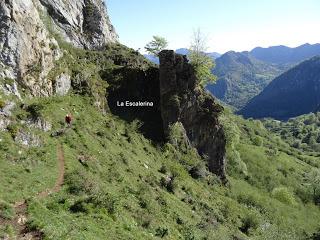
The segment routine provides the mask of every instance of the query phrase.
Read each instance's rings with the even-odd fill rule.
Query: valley
[[[109,5],[100,0],[21,0],[0,2],[0,236],[0,240],[79,239],[108,239],[262,240],[317,240],[320,235],[320,97],[319,44],[305,44],[295,48],[280,46],[265,48],[257,47],[250,51],[229,51],[223,54],[199,51],[200,60],[214,60],[212,69],[197,68],[189,54],[195,54],[186,48],[172,50],[161,48],[151,56],[122,44],[109,17]],[[202,81],[199,69],[217,75],[217,83]]]

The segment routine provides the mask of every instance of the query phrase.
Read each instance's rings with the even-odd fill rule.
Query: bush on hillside
[[[4,108],[6,104],[5,101],[0,99],[0,109],[3,109]]]
[[[248,235],[253,231],[257,229],[259,227],[261,220],[261,216],[256,212],[252,210],[250,210],[242,219],[242,224],[239,229],[244,233]]]
[[[5,202],[1,201],[0,202],[0,218],[7,219],[13,219],[14,215],[14,210],[11,205]]]
[[[258,136],[255,136],[252,140],[253,144],[257,146],[262,146],[263,145],[263,141],[262,137]]]
[[[26,109],[28,113],[29,113],[31,118],[36,119],[40,118],[42,116],[41,112],[44,108],[45,107],[41,104],[39,103],[36,103],[29,105]]]
[[[295,199],[292,193],[285,187],[278,187],[273,189],[272,194],[273,197],[281,202],[286,204],[295,205],[296,203]]]

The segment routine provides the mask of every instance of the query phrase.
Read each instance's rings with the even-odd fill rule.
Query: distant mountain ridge
[[[179,54],[186,55],[190,54],[189,53],[189,50],[186,48],[178,48],[180,49],[176,49],[175,52]],[[221,56],[221,54],[217,52],[207,52],[206,54],[214,59],[216,59]]]
[[[264,61],[270,63],[280,64],[297,63],[305,60],[320,54],[320,45],[319,43],[315,44],[309,44],[307,43],[294,48],[291,48],[283,45],[277,46],[272,46],[267,48],[257,47],[250,51],[250,54],[256,58],[262,61]]]
[[[284,120],[304,114],[320,110],[320,56],[317,56],[303,62],[297,66],[284,73],[275,79],[257,96],[252,99],[239,113],[246,117],[261,118],[270,117],[281,120]]]
[[[159,64],[159,59],[153,55],[148,54],[144,54],[145,57],[149,60],[154,63]],[[189,50],[186,48],[180,48],[175,50],[176,53],[184,55],[188,55],[189,54]],[[210,52],[206,54],[208,55],[214,59],[215,59],[221,56],[221,54],[216,52]]]

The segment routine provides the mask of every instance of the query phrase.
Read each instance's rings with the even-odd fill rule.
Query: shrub
[[[40,104],[36,103],[29,105],[26,110],[27,110],[33,119],[37,119],[37,118],[41,117],[41,111],[43,110],[44,106]]]
[[[251,232],[257,229],[259,225],[261,220],[260,221],[260,216],[255,212],[254,211],[250,211],[250,212],[246,214],[244,218],[242,220],[242,224],[240,228],[239,229],[244,233],[248,235]]]
[[[239,203],[244,204],[249,207],[253,207],[258,209],[262,211],[265,211],[265,209],[261,201],[257,195],[249,194],[241,194],[237,196],[237,199]]]
[[[87,194],[91,194],[97,191],[98,187],[97,182],[90,176],[84,171],[76,171],[67,175],[66,174],[66,178],[65,182],[68,187],[69,192],[72,194],[80,195],[85,193]]]
[[[252,140],[253,144],[257,146],[262,146],[263,145],[263,141],[262,137],[258,136],[255,136]]]
[[[157,236],[163,238],[168,235],[169,231],[168,228],[164,227],[160,227],[156,229],[156,232],[155,236]]]
[[[14,210],[11,206],[11,205],[5,202],[0,201],[0,217],[4,219],[13,219],[14,215]]]
[[[6,104],[5,101],[0,99],[0,109],[3,109],[4,108]]]
[[[273,197],[281,202],[285,203],[286,204],[295,205],[295,199],[292,193],[285,187],[278,187],[273,189],[272,194]]]
[[[118,200],[115,196],[109,193],[102,191],[98,193],[93,195],[90,199],[93,204],[97,207],[104,208],[108,211],[108,213],[113,215],[114,214],[117,212],[118,206],[119,201]]]
[[[197,179],[205,178],[206,176],[206,167],[204,163],[202,162],[193,167],[189,170],[189,174],[190,174],[192,178]]]
[[[320,240],[320,229],[319,232],[311,234],[313,235],[309,237],[308,240]]]
[[[7,126],[7,129],[10,134],[12,136],[13,140],[17,135],[19,131],[20,127],[16,124],[11,124]]]
[[[74,213],[88,213],[88,208],[86,202],[82,200],[80,200],[76,202],[70,207],[70,211]]]
[[[164,165],[163,164],[159,170],[160,173],[166,174],[167,172],[168,171],[166,166]]]
[[[177,185],[175,181],[175,177],[173,176],[171,177],[162,177],[160,181],[160,185],[165,188],[166,188],[168,192],[174,193],[175,189],[176,189]]]

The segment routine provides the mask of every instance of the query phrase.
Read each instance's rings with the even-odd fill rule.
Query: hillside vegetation
[[[274,79],[261,93],[252,99],[250,101],[239,113],[244,115],[245,117],[262,118],[269,117],[281,120],[288,120],[289,118],[296,117],[300,115],[318,111],[320,102],[319,94],[320,74],[320,57],[317,56],[303,62]]]
[[[13,203],[27,198],[28,229],[40,231],[46,239],[284,239],[307,239],[319,230],[320,211],[315,202],[314,190],[304,176],[316,169],[317,158],[294,149],[278,137],[265,129],[261,121],[245,120],[226,110],[221,116],[228,139],[228,184],[224,186],[216,176],[208,172],[204,162],[193,149],[183,144],[181,130],[177,124],[172,127],[169,141],[164,143],[150,141],[141,133],[143,122],[135,120],[126,121],[112,114],[108,110],[104,113],[95,103],[103,99],[121,78],[113,76],[113,71],[126,66],[144,69],[152,66],[134,51],[121,46],[110,46],[106,52],[93,52],[73,49],[66,45],[65,50],[69,52],[63,60],[58,62],[51,74],[63,71],[69,71],[79,84],[73,84],[74,91],[65,97],[33,98],[17,104],[12,111],[11,122],[6,131],[0,132],[0,217],[6,219],[15,218]],[[61,143],[63,147],[65,162],[65,180],[61,191],[51,194],[45,198],[36,197],[37,193],[53,186],[58,175],[57,158],[57,147]],[[17,133],[22,131],[30,133],[39,139],[38,146],[22,145],[15,140]],[[45,132],[27,123],[29,119],[39,119],[51,123],[52,130]],[[14,227],[6,224],[0,227],[0,237],[13,237],[18,234]],[[65,128],[63,120],[67,112],[72,112],[75,120],[71,128]]]
[[[216,59],[216,66],[213,72],[218,77],[218,81],[214,84],[207,85],[207,88],[212,94],[224,102],[238,109],[240,109],[246,105],[249,100],[261,92],[267,85],[273,79],[284,71],[288,67],[286,66],[266,63],[255,58],[247,52],[237,52],[231,51],[224,54],[220,57]]]
[[[285,141],[293,147],[299,149],[303,151],[315,152],[315,154],[320,152],[320,113],[319,112],[315,113],[311,113],[294,118],[290,119],[286,122],[282,122],[271,119],[264,120],[264,123],[267,128],[281,137]],[[320,156],[318,153],[317,156]]]

